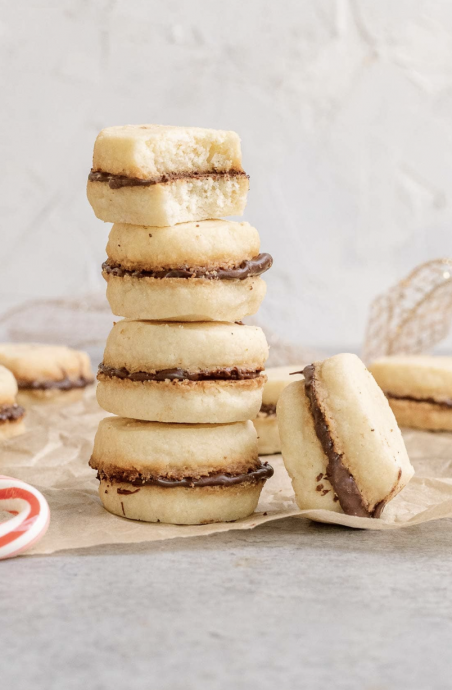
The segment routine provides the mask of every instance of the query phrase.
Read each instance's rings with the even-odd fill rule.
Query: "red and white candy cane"
[[[44,535],[48,527],[50,518],[50,511],[46,500],[40,492],[29,484],[16,479],[0,475],[0,511],[6,511],[15,517],[0,523],[0,559],[10,558],[29,548]]]

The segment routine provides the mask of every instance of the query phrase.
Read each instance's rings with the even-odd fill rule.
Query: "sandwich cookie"
[[[321,508],[362,517],[380,517],[385,505],[404,487],[414,474],[395,418],[383,393],[358,357],[352,354],[341,354],[303,368],[305,380],[294,382],[284,389],[277,405],[278,422],[282,445],[283,460],[291,477],[298,506],[303,510]]]
[[[107,340],[103,361],[99,368],[97,394],[99,405],[107,411],[120,416],[143,420],[182,423],[227,423],[247,420],[256,416],[261,406],[263,388],[266,378],[262,372],[268,355],[268,347],[263,331],[258,327],[216,322],[198,323],[159,322],[124,320],[115,324]]]
[[[16,381],[12,373],[7,369],[0,365],[0,440],[4,440],[23,433],[25,430],[23,419],[24,419],[25,411],[16,401],[18,389]]]
[[[104,507],[111,513],[136,520],[177,524],[201,524],[224,521],[233,521],[251,515],[256,508],[262,488],[267,478],[272,477],[273,469],[266,463],[261,463],[258,457],[256,433],[251,421],[223,425],[209,424],[205,425],[165,424],[110,417],[101,420],[95,439],[90,465],[98,471],[99,494]]]
[[[242,214],[245,206],[249,184],[248,177],[242,168],[240,140],[236,132],[188,127],[173,127],[150,124],[109,127],[100,132],[94,146],[93,167],[89,176],[87,190],[88,199],[97,217],[107,222],[157,226],[169,226],[184,222]]]
[[[260,455],[267,455],[281,453],[281,446],[276,415],[276,406],[282,390],[288,385],[296,380],[301,378],[299,374],[291,375],[294,372],[299,372],[301,365],[289,365],[280,367],[268,368],[264,371],[268,379],[263,390],[263,398],[261,408],[257,416],[253,421],[258,437],[258,446]]]
[[[9,343],[0,345],[0,363],[10,370],[16,378],[19,390],[18,401],[25,404],[40,400],[52,400],[58,397],[68,402],[81,397],[83,389],[94,381],[88,354],[84,352],[71,349],[67,347],[30,343]]]
[[[222,220],[208,220],[196,223],[192,222],[164,228],[119,224],[113,225],[106,248],[108,259],[103,265],[103,275],[107,283],[107,297],[114,315],[153,320],[200,321],[240,321],[243,317],[256,313],[265,295],[266,285],[260,276],[272,266],[271,255],[260,253],[260,242],[257,230],[248,224]]]
[[[413,355],[400,355],[386,357],[376,360],[368,368],[385,394],[400,426],[422,429],[452,431],[452,357],[448,357]]]

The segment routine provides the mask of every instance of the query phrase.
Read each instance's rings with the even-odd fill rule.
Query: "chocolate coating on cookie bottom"
[[[371,517],[376,518],[380,517],[385,505],[384,500],[377,504],[372,512],[365,507],[361,493],[354,478],[342,462],[343,455],[336,452],[332,436],[325,418],[319,405],[316,393],[315,365],[308,365],[303,371],[305,379],[305,392],[309,402],[316,434],[328,459],[326,476],[332,485],[344,513],[361,517]]]

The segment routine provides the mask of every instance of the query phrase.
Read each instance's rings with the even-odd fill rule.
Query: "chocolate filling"
[[[273,260],[270,254],[266,253],[262,253],[252,259],[243,261],[238,267],[209,269],[208,267],[194,267],[184,266],[173,268],[169,268],[162,270],[132,270],[123,268],[120,264],[116,264],[109,259],[102,264],[102,268],[105,274],[119,277],[130,276],[138,278],[147,277],[151,277],[156,279],[175,278],[202,278],[212,280],[244,280],[249,277],[258,276],[262,274],[271,268]]]
[[[270,416],[275,416],[276,414],[276,404],[262,404],[260,409],[259,414]]]
[[[164,174],[157,178],[147,179],[143,179],[111,174],[107,172],[91,170],[88,177],[89,181],[107,183],[111,189],[119,189],[125,187],[133,187],[137,186],[146,187],[158,184],[166,183],[181,179],[201,179],[205,177],[221,178],[222,177],[250,177],[243,171],[232,170],[225,172],[186,172],[170,173]]]
[[[128,379],[134,381],[154,381],[177,380],[203,381],[206,380],[243,380],[256,378],[261,374],[262,369],[253,370],[237,367],[226,367],[211,371],[206,370],[202,370],[198,372],[192,372],[179,368],[173,368],[157,371],[153,373],[144,372],[140,371],[136,372],[130,372],[125,368],[116,368],[110,367],[101,363],[99,366],[99,373],[109,377],[116,377],[122,379]]]
[[[16,421],[20,419],[24,416],[25,412],[24,408],[16,404],[11,405],[0,405],[0,423],[11,421]]]
[[[410,401],[418,403],[426,403],[440,407],[446,409],[452,409],[452,399],[447,399],[443,401],[439,401],[434,399],[430,397],[424,398],[418,398],[410,396],[401,396],[397,395],[387,392],[384,393],[388,399],[392,399],[406,401]]]
[[[316,434],[328,459],[327,471],[325,475],[333,487],[344,513],[362,517],[380,517],[385,504],[383,501],[376,505],[373,511],[369,512],[365,506],[361,494],[354,478],[342,462],[343,455],[336,452],[331,434],[325,418],[320,408],[316,394],[316,381],[314,365],[308,365],[303,371],[305,379],[305,392],[310,404],[310,408],[313,419]]]
[[[83,388],[93,383],[93,379],[81,376],[75,379],[66,378],[59,380],[47,380],[25,381],[18,381],[18,388],[22,390],[50,390],[55,389],[65,391],[78,388]]]
[[[119,469],[111,473],[99,470],[97,476],[98,480],[105,480],[114,483],[128,483],[135,487],[150,486],[156,486],[167,488],[187,487],[191,488],[196,487],[222,486],[227,487],[244,483],[255,484],[261,481],[265,481],[274,474],[273,468],[267,463],[261,463],[260,467],[245,473],[235,475],[228,473],[214,473],[198,478],[185,477],[182,479],[173,479],[162,477],[145,477],[135,470],[131,471]],[[123,489],[119,488],[117,493],[124,493]]]

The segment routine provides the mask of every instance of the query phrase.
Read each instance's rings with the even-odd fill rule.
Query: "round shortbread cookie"
[[[260,251],[260,241],[258,231],[248,223],[223,220],[205,220],[197,223],[193,222],[183,223],[169,227],[160,227],[120,224],[113,225],[108,240],[106,251],[109,258],[126,269],[136,269],[153,270],[186,266],[207,266],[211,268],[235,266],[258,255]]]
[[[0,345],[0,363],[10,370],[17,380],[19,390],[48,391],[62,391],[85,387],[94,381],[89,358],[87,353],[60,346],[31,343],[9,343]]]
[[[167,489],[154,486],[144,486],[136,492],[132,485],[125,483],[112,486],[108,480],[101,480],[99,487],[99,495],[106,510],[114,514],[131,519],[149,522],[155,522],[184,525],[203,524],[218,522],[230,522],[245,518],[254,513],[258,503],[263,484],[247,484],[228,487],[184,488],[185,487]],[[122,495],[117,493],[118,489],[132,492]]]
[[[267,381],[264,387],[263,394],[262,406],[256,419],[253,420],[258,436],[258,440],[259,454],[264,455],[275,454],[281,452],[281,445],[276,415],[276,405],[282,391],[289,384],[300,378],[301,374],[293,372],[299,372],[303,369],[304,365],[298,364],[293,365],[269,368],[265,370]]]
[[[0,405],[11,405],[15,403],[18,390],[17,383],[15,378],[11,371],[4,366],[0,365]]]
[[[239,367],[251,370],[262,369],[268,356],[268,346],[262,328],[229,323],[174,323],[152,322],[125,319],[116,323],[108,336],[103,361],[105,365],[112,367],[124,367],[130,372],[142,371],[151,372],[173,368],[180,368],[193,372],[215,370],[226,367]]]
[[[281,445],[276,414],[263,416],[259,413],[257,417],[253,421],[258,437],[258,447],[260,455],[269,455],[281,453]]]
[[[394,355],[375,360],[368,367],[378,384],[385,394],[401,397],[409,397],[421,399],[432,398],[439,402],[452,400],[452,357],[448,357],[417,355]]]
[[[278,421],[282,444],[283,459],[292,478],[298,505],[303,509],[322,507],[368,517],[378,517],[385,504],[405,486],[414,472],[409,460],[399,428],[387,401],[374,379],[356,355],[342,354],[314,364],[304,370],[306,381],[295,382],[283,390],[277,406]]]
[[[392,410],[400,427],[404,427],[434,431],[452,431],[452,407],[444,407],[439,404],[432,403],[390,398],[389,403]]]
[[[214,380],[194,382],[185,380],[181,381],[133,381],[121,379],[113,376],[109,377],[99,373],[98,377],[99,383],[96,391],[98,403],[104,410],[120,416],[150,421],[197,424],[204,423],[229,423],[253,419],[258,414],[261,404],[265,376],[261,375],[253,379],[232,381]]]
[[[268,466],[262,466],[258,458],[256,433],[251,422],[226,425],[204,425],[162,424],[115,418],[101,420],[96,436],[90,465],[97,470],[100,481],[99,494],[104,507],[112,513],[131,519],[176,524],[199,524],[240,519],[254,513],[265,479],[273,473]]]
[[[129,276],[117,277],[111,274],[105,277],[107,281],[107,298],[112,312],[116,315],[133,319],[138,318],[153,320],[196,321],[238,321],[257,312],[266,294],[266,283],[260,277],[253,277],[242,280],[208,280],[199,278],[181,279],[176,278],[162,279]]]
[[[199,425],[146,422],[118,417],[106,417],[99,424],[94,443],[92,463],[96,469],[111,472],[116,468],[135,470],[141,473],[148,473],[179,479],[188,475],[197,478],[213,471],[226,471],[237,474],[245,472],[259,465],[256,435],[253,425],[250,421],[231,424],[203,424]]]
[[[198,179],[186,178],[177,179],[173,181],[145,186],[111,188],[107,182],[87,180],[87,196],[96,216],[106,222],[156,226],[160,227],[173,226],[180,223],[233,216],[241,216],[244,210],[250,181],[246,175],[224,175],[205,175]]]

